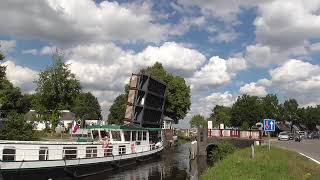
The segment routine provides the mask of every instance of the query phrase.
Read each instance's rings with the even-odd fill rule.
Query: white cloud
[[[261,86],[271,86],[272,84],[273,83],[269,80],[265,78],[258,80],[256,84],[256,85]]]
[[[306,41],[310,38],[316,38],[320,36],[320,15],[317,13],[320,9],[320,1],[314,0],[307,1],[301,0],[285,1],[281,0],[277,0],[270,3],[266,3],[259,8],[260,16],[256,18],[254,23],[256,27],[256,31],[257,41],[260,43],[283,48],[290,48],[304,45]]]
[[[37,49],[26,49],[22,51],[22,54],[26,54],[37,55],[38,53]]]
[[[117,2],[103,1],[97,4],[91,0],[81,0],[83,1],[70,0],[66,1],[62,0],[34,0],[26,2],[22,1],[13,0],[11,1],[0,1],[0,33],[31,39],[44,40],[66,44],[81,42],[87,42],[113,40],[124,42],[133,42],[137,41],[150,42],[158,42],[167,38],[169,30],[169,26],[155,23],[154,18],[151,13],[151,8],[147,3],[133,2],[135,3],[120,4]]]
[[[193,85],[191,87],[194,89],[205,89],[209,87],[217,87],[228,83],[235,77],[237,72],[244,70],[247,68],[245,60],[241,58],[231,58],[226,60],[216,56],[210,58],[208,63],[201,67],[201,69],[195,72],[193,76],[187,80]]]
[[[51,55],[56,51],[56,47],[54,46],[46,46],[42,47],[39,53],[41,55]]]
[[[214,92],[206,96],[198,97],[193,98],[191,107],[191,111],[189,116],[193,115],[200,114],[206,117],[209,117],[212,109],[217,105],[230,106],[235,102],[236,98],[237,97],[233,95],[227,91],[222,93],[220,92]]]
[[[276,68],[270,71],[272,85],[276,90],[280,94],[285,97],[290,98],[295,98],[303,105],[311,105],[320,104],[320,98],[319,94],[320,90],[320,66],[318,65],[311,64],[308,62],[304,62],[300,60],[291,59],[283,65]]]
[[[191,73],[201,66],[206,60],[205,56],[196,50],[188,48],[186,48],[181,45],[174,42],[167,42],[159,47],[149,46],[140,53],[137,54],[138,63],[142,66],[150,66],[157,62],[161,62],[164,66],[167,69],[174,74],[187,75]]]
[[[245,86],[240,87],[240,94],[247,94],[249,95],[263,97],[267,95],[267,93],[266,88],[264,86],[260,86],[253,82],[252,82],[248,84],[243,85]]]
[[[14,40],[0,40],[0,50],[1,52],[6,54],[12,51],[16,46],[16,41]]]
[[[9,80],[13,83],[13,85],[18,87],[21,88],[22,91],[25,92],[29,93],[34,91],[35,90],[35,86],[34,82],[37,78],[38,76],[38,72],[26,67],[21,66],[17,65],[12,61],[9,60],[3,63],[3,65],[7,67],[6,71],[6,75]]]

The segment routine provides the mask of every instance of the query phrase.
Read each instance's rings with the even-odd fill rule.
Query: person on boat
[[[102,147],[104,150],[104,156],[107,156],[108,152],[108,148],[110,141],[109,143],[109,139],[108,136],[104,136],[106,137],[103,137],[101,141],[102,145]]]

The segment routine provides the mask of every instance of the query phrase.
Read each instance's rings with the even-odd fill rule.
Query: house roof
[[[66,120],[75,120],[76,118],[75,114],[71,112],[63,111],[61,113],[60,120],[63,120],[61,121]]]

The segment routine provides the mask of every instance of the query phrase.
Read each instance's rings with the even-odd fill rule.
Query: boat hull
[[[51,179],[65,179],[66,177],[73,178],[80,178],[97,174],[105,173],[109,172],[129,166],[136,165],[145,161],[158,158],[161,154],[162,150],[160,150],[147,155],[134,157],[135,158],[122,159],[113,161],[109,161],[94,163],[86,164],[72,165],[49,167],[29,168],[5,169],[1,169],[1,178],[5,180],[9,179],[10,180],[12,179],[17,180],[21,179],[25,180],[32,179],[42,179],[46,180]]]

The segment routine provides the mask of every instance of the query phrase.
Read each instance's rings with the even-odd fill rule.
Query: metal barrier
[[[227,129],[208,129],[208,137],[210,138],[217,137],[221,138],[225,137],[236,138],[251,139],[255,139],[260,140],[261,138],[261,131],[257,130],[245,130]]]

